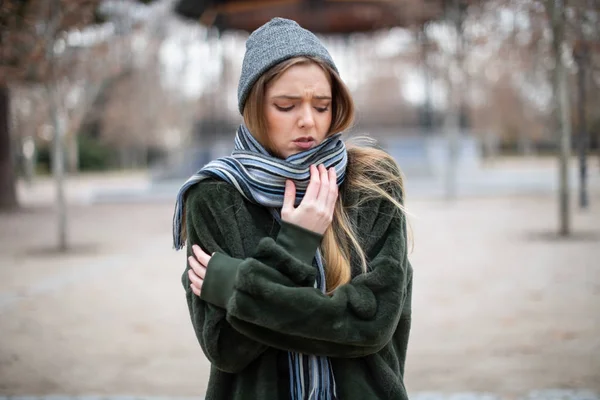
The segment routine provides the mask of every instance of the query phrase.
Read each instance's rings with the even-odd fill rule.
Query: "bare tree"
[[[19,1],[15,0],[4,0],[0,6],[0,96],[0,185],[0,209],[16,208],[17,204],[15,182],[15,172],[13,160],[9,119],[10,101],[10,85],[19,82],[47,82],[63,72],[53,69],[53,46],[58,36],[69,29],[86,25],[94,20],[96,8],[99,0],[55,0],[47,2],[40,0]],[[61,11],[48,20],[49,7]]]
[[[9,113],[10,107],[9,103],[10,99],[9,95],[8,86],[0,84],[0,210],[14,209],[17,205],[14,165],[11,151],[12,145],[9,133],[9,121],[10,117]]]
[[[565,66],[563,52],[564,52],[566,23],[564,0],[546,0],[545,5],[550,21],[552,40],[552,50],[554,58],[553,79],[553,98],[557,121],[557,136],[559,140],[559,234],[563,236],[569,235],[571,231],[569,205],[569,179],[568,168],[571,151],[571,132],[569,96],[567,82],[567,71]]]
[[[594,63],[596,45],[599,41],[600,3],[593,0],[530,0],[526,1],[498,0],[483,3],[480,21],[469,21],[482,35],[488,51],[479,52],[493,56],[480,57],[481,72],[475,74],[474,82],[489,104],[479,107],[476,119],[479,123],[496,125],[527,149],[535,131],[538,138],[545,136],[541,128],[545,124],[552,136],[545,140],[554,142],[558,150],[559,191],[558,195],[559,215],[558,233],[566,236],[571,232],[569,208],[569,161],[571,153],[572,124],[577,121],[580,128],[579,140],[580,168],[580,205],[586,201],[585,191],[587,136],[585,129],[587,119],[599,105],[593,90],[584,93],[585,88],[596,85],[593,76],[598,74],[598,65]],[[577,85],[580,89],[578,97],[587,101],[589,92],[589,105],[574,101],[576,91],[568,89]],[[570,116],[576,104],[580,105],[574,119]],[[508,17],[512,18],[512,27],[507,23]],[[496,17],[502,11],[504,18]],[[575,64],[579,73],[575,75]],[[576,64],[571,61],[574,55]],[[585,78],[586,72],[591,79]]]
[[[572,10],[571,17],[567,19],[567,24],[571,32],[572,52],[577,67],[576,86],[576,103],[577,136],[577,144],[579,163],[579,206],[583,209],[588,208],[589,200],[587,190],[587,154],[589,150],[590,137],[589,132],[589,119],[588,104],[595,99],[588,95],[594,92],[591,88],[598,90],[598,86],[594,83],[593,74],[599,70],[600,65],[595,65],[594,55],[600,50],[600,2],[593,0],[574,0],[570,3]]]

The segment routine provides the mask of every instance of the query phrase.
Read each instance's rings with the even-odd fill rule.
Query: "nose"
[[[301,111],[298,122],[300,128],[309,129],[313,128],[315,124],[312,105],[308,104],[306,104],[302,106]]]

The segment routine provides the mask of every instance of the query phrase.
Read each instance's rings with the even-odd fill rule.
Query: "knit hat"
[[[328,51],[313,33],[303,28],[294,21],[282,18],[273,18],[272,20],[255,30],[249,37],[246,43],[246,51],[243,62],[241,75],[238,88],[238,103],[239,111],[243,114],[245,102],[254,84],[261,75],[269,69],[282,61],[298,56],[311,56],[319,58],[328,64],[337,72],[337,68]]]

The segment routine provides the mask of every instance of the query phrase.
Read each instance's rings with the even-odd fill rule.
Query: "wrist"
[[[239,266],[243,260],[233,258],[224,254],[216,252],[211,258],[207,266],[204,282],[202,288],[200,297],[204,300],[212,304],[222,308],[226,308],[228,302],[233,294]]]
[[[324,233],[326,229],[320,228],[314,224],[307,224],[305,220],[300,220],[296,221],[288,220],[282,218],[282,222],[293,226],[301,229],[301,230],[309,232],[315,235],[323,236]]]
[[[323,236],[320,234],[290,222],[282,221],[281,228],[277,237],[276,242],[286,250],[294,257],[307,264],[311,264],[317,250],[321,242]]]

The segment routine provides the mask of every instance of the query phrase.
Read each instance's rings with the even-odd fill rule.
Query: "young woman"
[[[232,155],[209,163],[181,187],[174,217],[174,243],[177,250],[187,243],[188,264],[183,277],[192,323],[203,352],[212,364],[206,400],[264,399],[323,400],[407,399],[403,376],[411,319],[412,268],[407,258],[407,238],[401,174],[392,157],[374,147],[347,147],[340,136],[352,123],[354,115],[353,101],[329,54],[315,35],[290,20],[275,18],[252,33],[247,42],[238,93],[239,107],[245,122],[238,130]]]

